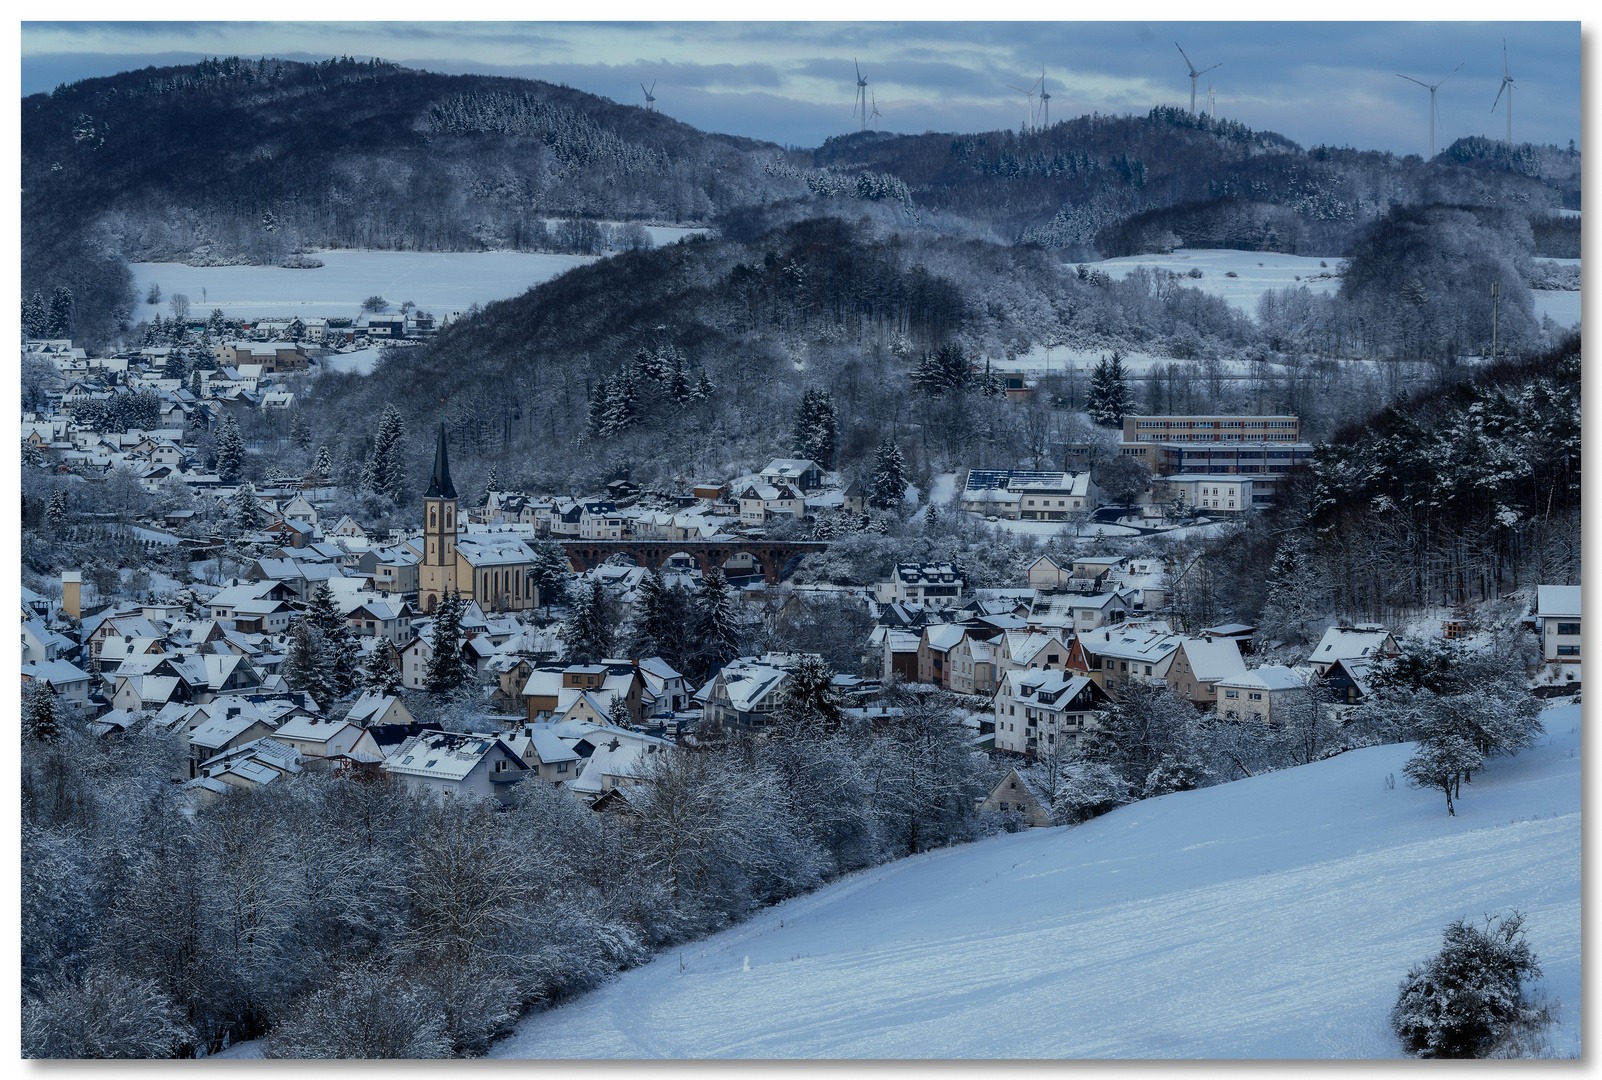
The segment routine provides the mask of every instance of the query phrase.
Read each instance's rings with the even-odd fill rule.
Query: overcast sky
[[[1199,68],[1222,65],[1201,78],[1197,108],[1204,107],[1208,79],[1217,89],[1217,114],[1281,133],[1306,146],[1322,143],[1424,153],[1428,143],[1428,91],[1396,77],[1398,71],[1431,83],[1464,65],[1439,91],[1438,147],[1461,135],[1505,135],[1503,106],[1491,111],[1502,73],[1502,38],[1516,82],[1515,139],[1562,144],[1581,138],[1581,40],[1578,22],[1518,23],[651,23],[23,23],[22,92],[46,92],[59,83],[155,64],[190,63],[209,54],[319,59],[331,55],[373,56],[444,73],[477,72],[535,77],[569,85],[625,103],[642,102],[640,83],[655,85],[658,109],[700,128],[810,147],[855,127],[853,60],[860,62],[886,131],[979,131],[1022,122],[1027,100],[1007,85],[1028,86],[1045,67],[1053,119],[1091,112],[1143,113],[1157,103],[1188,105],[1189,79],[1176,39]]]

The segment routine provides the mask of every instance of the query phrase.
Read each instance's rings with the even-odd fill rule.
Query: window
[[[1557,656],[1580,656],[1580,647],[1575,645],[1559,645],[1556,649]]]
[[[1262,701],[1262,694],[1259,692],[1253,692],[1249,694],[1249,699],[1256,701]]]
[[[557,764],[557,772],[566,772],[568,769],[568,762],[562,762]]]
[[[1231,699],[1238,698],[1239,694],[1237,690],[1225,690],[1225,697]]]
[[[1581,634],[1581,624],[1576,622],[1570,623],[1563,623],[1561,622],[1556,624],[1557,628],[1556,632],[1560,635],[1568,635],[1577,636]]]

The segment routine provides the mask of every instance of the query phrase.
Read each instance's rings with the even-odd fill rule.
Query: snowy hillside
[[[495,1052],[506,1057],[1390,1057],[1401,1052],[1388,1027],[1388,1012],[1407,965],[1434,953],[1450,919],[1519,907],[1564,1021],[1550,1036],[1559,1054],[1580,1052],[1580,709],[1569,705],[1542,715],[1549,737],[1533,752],[1496,762],[1465,791],[1457,819],[1448,819],[1440,795],[1409,790],[1399,776],[1412,745],[1370,748],[1310,766],[1132,805],[1078,828],[1039,830],[922,856],[858,874],[682,952],[669,954],[562,1008],[528,1018]]]

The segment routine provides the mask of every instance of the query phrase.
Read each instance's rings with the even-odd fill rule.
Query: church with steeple
[[[535,554],[513,533],[482,526],[468,527],[461,519],[458,495],[450,476],[445,425],[440,423],[433,471],[424,496],[424,525],[419,564],[419,604],[424,612],[433,613],[444,596],[454,589],[478,603],[483,612],[528,610],[539,606],[538,592],[529,576]]]

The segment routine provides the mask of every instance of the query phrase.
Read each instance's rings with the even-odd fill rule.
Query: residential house
[[[53,689],[62,705],[74,712],[84,712],[90,708],[90,697],[97,681],[91,674],[62,659],[48,659],[22,664],[21,671],[23,686],[30,686],[39,681]]]
[[[1022,814],[1026,823],[1032,827],[1045,827],[1051,825],[1051,814],[1049,801],[1033,782],[1016,768],[1010,768],[981,804],[981,810],[992,812],[1018,812]]]
[[[710,726],[750,728],[764,726],[779,702],[778,691],[787,675],[783,667],[764,658],[739,658],[725,665],[697,696],[704,698],[703,719]]]
[[[800,520],[805,514],[805,499],[790,483],[771,484],[759,483],[744,486],[738,497],[740,524],[750,527],[761,527],[778,518]]]
[[[1111,704],[1110,696],[1090,678],[1058,671],[1019,670],[1007,672],[1002,678],[993,705],[996,725],[994,745],[996,750],[1020,754],[1053,756],[1098,728],[1096,713]]]
[[[1309,656],[1309,662],[1320,677],[1325,676],[1335,663],[1342,660],[1364,660],[1372,663],[1385,657],[1399,655],[1400,649],[1391,633],[1379,624],[1361,624],[1351,627],[1330,627]]]
[[[218,715],[206,720],[189,733],[190,755],[189,778],[194,780],[199,774],[201,764],[224,751],[272,734],[276,728],[275,724],[246,706],[228,706]]]
[[[1543,661],[1547,663],[1579,664],[1581,660],[1582,628],[1581,615],[1582,587],[1570,586],[1539,585],[1537,589],[1537,600],[1534,618],[1541,644]]]
[[[375,760],[382,757],[379,746],[363,726],[348,719],[331,719],[313,716],[291,718],[284,722],[270,737],[292,748],[307,758],[330,758],[340,755],[365,754]]]
[[[1218,700],[1217,683],[1223,679],[1244,674],[1246,668],[1237,643],[1230,639],[1209,640],[1200,638],[1188,638],[1181,641],[1168,670],[1166,682],[1177,694],[1198,707],[1213,708]]]
[[[493,798],[506,803],[511,797],[513,785],[528,776],[529,767],[497,734],[425,732],[407,739],[385,759],[382,769],[394,779],[404,782],[409,793],[425,795]]]
[[[582,539],[595,540],[619,540],[623,538],[624,518],[619,514],[615,503],[600,501],[581,503],[577,508],[578,537]]]
[[[415,721],[404,703],[396,696],[364,692],[351,707],[344,719],[368,729],[383,726],[411,724]]]
[[[771,461],[759,474],[760,478],[768,484],[774,486],[789,485],[803,492],[814,490],[822,486],[824,472],[816,463],[808,459],[791,459],[779,458]]]
[[[952,563],[903,563],[896,566],[890,581],[877,583],[875,587],[875,600],[882,604],[900,604],[930,608],[954,608],[959,606],[964,582]]]
[[[1165,682],[1181,640],[1163,622],[1128,621],[1075,636],[1065,666],[1066,671],[1087,676],[1116,700],[1123,685],[1132,680],[1150,685]]]
[[[1218,680],[1217,715],[1219,719],[1253,721],[1269,725],[1276,725],[1275,709],[1281,710],[1294,701],[1305,701],[1308,695],[1308,683],[1295,669],[1280,665],[1266,665]]]

